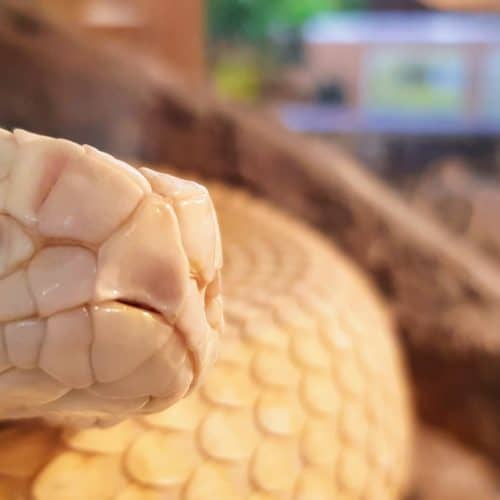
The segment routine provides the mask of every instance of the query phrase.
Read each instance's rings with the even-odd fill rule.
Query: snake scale
[[[412,432],[411,406],[402,363],[389,316],[364,276],[336,248],[312,230],[251,195],[220,184],[208,184],[209,192],[198,184],[152,170],[134,168],[92,148],[20,131],[0,131],[0,319],[1,323],[0,382],[0,500],[28,499],[51,500],[237,500],[314,500],[397,499],[404,491],[409,467]],[[222,320],[221,267],[225,325]]]

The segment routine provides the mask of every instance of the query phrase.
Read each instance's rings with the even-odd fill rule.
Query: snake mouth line
[[[159,310],[148,304],[139,301],[126,299],[121,299],[113,301],[114,302],[146,312],[153,314],[162,322],[173,329],[173,332],[183,344],[189,359],[193,372],[193,379],[187,392],[188,395],[196,385],[196,381],[201,371],[199,353],[195,352],[190,346],[185,334],[178,328],[168,322]]]
[[[124,305],[128,307],[132,307],[138,309],[157,315],[162,318],[165,323],[168,324],[159,310],[148,304],[138,301],[123,299],[118,300],[113,301],[115,302]]]
[[[192,351],[188,344],[187,340],[183,332],[173,324],[171,324],[159,310],[152,306],[143,302],[139,301],[124,299],[120,299],[113,302],[145,312],[152,314],[159,320],[164,324],[172,329],[173,331],[183,343],[185,347],[191,358],[193,357]],[[192,358],[193,368],[197,365]]]

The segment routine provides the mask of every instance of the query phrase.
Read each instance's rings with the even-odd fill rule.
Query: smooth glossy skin
[[[199,185],[145,169],[136,169],[90,147],[19,131],[12,133],[0,130],[0,174],[2,186],[0,225],[0,418],[42,417],[65,422],[87,424],[120,420],[134,413],[145,413],[167,407],[181,398],[195,386],[214,360],[222,321],[218,284],[222,258],[219,230],[213,206],[206,189]]]
[[[170,408],[148,415],[134,416],[110,428],[91,427],[81,430],[48,427],[38,422],[15,422],[0,429],[0,500],[293,500],[394,500],[401,497],[405,485],[411,441],[411,414],[406,382],[390,320],[364,277],[333,247],[310,230],[251,197],[223,186],[210,186],[220,220],[224,246],[224,307],[227,324],[221,339],[219,360],[196,389]],[[116,321],[119,329],[130,327],[125,338],[130,338],[131,355],[142,359],[156,344],[156,322],[144,323],[136,307],[114,313],[109,309],[101,316],[90,307],[90,313],[99,320],[93,326],[104,332],[95,349],[104,355],[94,362],[102,379],[114,370],[112,347],[114,339],[105,323]],[[67,410],[78,408],[113,413],[122,400],[111,398],[80,399],[77,389],[61,400]],[[184,181],[145,172],[153,190],[163,196],[170,188],[179,222],[183,220],[175,194]],[[180,231],[198,275],[212,276],[203,264],[212,260],[196,248],[197,230]],[[221,317],[220,284],[217,275],[205,291],[207,317],[214,326]],[[23,325],[33,340],[17,349],[18,362],[29,366],[34,362],[30,348],[41,336],[38,322]],[[196,329],[199,306],[195,287],[188,288],[194,297],[177,320],[184,330]],[[56,331],[65,332],[65,320],[84,326],[86,317],[76,310],[73,318],[59,318]],[[133,292],[140,281],[140,273],[127,268],[125,289]],[[114,391],[134,392],[138,386],[130,381],[114,387]],[[70,341],[64,349],[73,350],[76,338],[60,334]],[[152,343],[138,348],[137,336]],[[131,256],[136,251],[126,247],[120,255]],[[196,219],[209,212],[195,207]],[[115,302],[101,307],[125,307]],[[165,186],[157,184],[158,179],[168,179]],[[36,386],[40,381],[34,376],[30,382]],[[85,335],[79,334],[78,342],[85,342]],[[26,396],[17,390],[19,402]],[[161,376],[148,379],[161,383]],[[133,247],[135,238],[126,240]]]

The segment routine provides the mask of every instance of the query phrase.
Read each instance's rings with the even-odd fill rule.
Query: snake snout
[[[208,191],[198,184],[146,169],[136,169],[90,147],[19,131],[12,133],[0,130],[0,318],[2,325],[0,348],[0,418],[39,416],[58,419],[81,417],[101,419],[122,417],[132,413],[154,411],[168,406],[182,397],[197,384],[214,360],[218,335],[223,323],[220,293],[220,272],[222,257],[218,223]]]

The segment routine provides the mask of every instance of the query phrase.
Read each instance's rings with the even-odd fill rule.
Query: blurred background
[[[463,13],[436,11],[415,0],[192,0],[185,2],[174,0],[26,0],[17,2],[86,33],[94,43],[117,46],[146,59],[160,71],[163,66],[173,68],[182,76],[184,85],[196,91],[210,89],[222,99],[236,103],[249,111],[266,112],[269,118],[289,129],[341,144],[366,165],[417,203],[430,209],[438,207],[438,216],[445,219],[454,231],[467,232],[471,224],[489,225],[475,220],[474,213],[497,203],[497,195],[483,183],[496,184],[500,166],[500,13]],[[463,188],[471,184],[466,178],[473,172],[475,192],[480,190],[479,207],[473,206]],[[487,229],[474,227],[471,231],[479,233]]]

